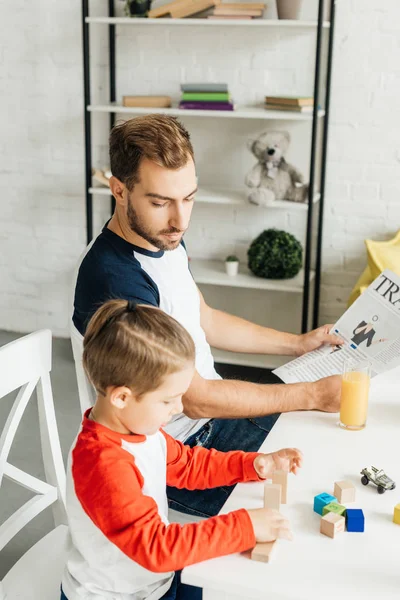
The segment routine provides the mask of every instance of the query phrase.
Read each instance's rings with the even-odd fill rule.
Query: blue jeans
[[[257,452],[278,419],[279,414],[275,414],[257,418],[245,419],[213,419],[209,421],[199,430],[184,442],[191,447],[198,446],[215,449],[224,452],[235,450],[242,450],[248,452]],[[167,486],[167,493],[170,508],[192,515],[203,517],[210,517],[219,513],[235,486],[225,486],[206,490],[197,490],[191,491]]]
[[[162,597],[160,600],[202,600],[202,590],[199,588],[181,583],[180,575],[180,571],[176,572],[170,588]],[[61,588],[61,600],[68,600]]]

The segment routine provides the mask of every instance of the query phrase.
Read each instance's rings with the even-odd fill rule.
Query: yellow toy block
[[[395,506],[394,511],[393,522],[400,525],[400,503]]]

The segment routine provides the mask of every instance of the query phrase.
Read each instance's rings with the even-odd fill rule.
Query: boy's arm
[[[167,485],[179,488],[184,488],[189,490],[200,489],[206,489],[226,485],[233,485],[239,482],[260,481],[254,466],[254,461],[258,453],[254,452],[250,453],[241,451],[220,452],[213,449],[209,450],[199,446],[191,448],[162,431],[167,443]]]
[[[93,455],[89,456],[86,462],[82,454],[73,466],[73,473],[75,492],[86,514],[108,539],[130,558],[148,570],[155,572],[166,572],[178,570],[191,564],[216,557],[246,550],[254,547],[256,542],[253,528],[248,512],[243,509],[195,523],[183,525],[175,523],[167,525],[161,520],[155,500],[142,492],[143,478],[135,463],[134,459],[128,452],[111,449],[102,453],[101,461],[93,462]]]

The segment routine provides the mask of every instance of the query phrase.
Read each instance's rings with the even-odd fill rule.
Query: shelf
[[[234,353],[213,348],[211,348],[215,362],[225,364],[229,364],[245,366],[268,369],[272,370],[281,366],[293,358],[294,357],[289,357],[261,355]]]
[[[295,278],[283,280],[276,280],[260,278],[252,274],[245,265],[240,265],[238,275],[233,277],[226,274],[225,269],[224,261],[193,259],[190,262],[190,268],[194,279],[196,283],[220,286],[245,288],[292,293],[303,293],[304,273],[303,268]],[[315,276],[315,272],[311,270],[310,277],[311,282]]]
[[[265,207],[258,207],[248,202],[245,190],[239,191],[208,187],[200,187],[195,198],[195,203],[215,204],[248,207],[259,210]],[[302,211],[307,212],[308,204],[285,201],[276,201],[274,204],[264,208],[269,208]],[[89,187],[89,193],[93,195],[98,195],[111,196],[111,191],[106,187],[98,187]],[[315,193],[313,201],[314,204],[320,200],[320,193]]]
[[[109,17],[87,17],[85,22],[96,24],[122,25],[141,26],[171,26],[223,26],[268,27],[291,28],[301,29],[308,28],[317,28],[317,21],[284,20],[274,19],[263,19],[263,18],[247,20],[216,20],[204,18],[156,18],[158,19],[149,18]],[[328,29],[330,26],[330,21],[323,21],[323,28]]]
[[[211,117],[226,118],[236,118],[266,120],[299,121],[312,121],[313,113],[292,113],[289,111],[277,111],[267,110],[262,106],[238,106],[236,110],[232,111],[204,110],[193,110],[181,109],[177,107],[167,108],[137,107],[125,107],[116,103],[111,103],[102,105],[88,105],[87,110],[91,112],[111,113],[142,114],[156,113],[161,114],[168,114],[178,116]],[[318,110],[319,119],[325,115],[325,110]]]

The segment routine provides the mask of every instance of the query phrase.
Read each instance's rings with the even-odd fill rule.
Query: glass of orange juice
[[[343,368],[341,394],[340,417],[339,426],[345,429],[352,430],[360,430],[366,427],[371,370],[370,365],[367,361],[355,363],[354,360],[345,360]]]

